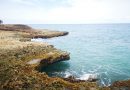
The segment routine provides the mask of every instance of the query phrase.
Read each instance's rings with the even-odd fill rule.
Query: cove
[[[77,24],[72,24],[74,25],[68,24],[33,24],[32,27],[37,28],[42,28],[54,30],[64,31],[68,31],[69,35],[62,37],[58,37],[50,39],[32,39],[32,41],[43,42],[47,42],[53,45],[57,48],[70,52],[70,57],[71,57],[69,61],[61,62],[53,64],[47,67],[43,68],[43,72],[45,72],[50,76],[55,76],[66,77],[70,75],[72,75],[78,78],[82,78],[91,74],[95,74],[97,75],[99,79],[99,83],[103,86],[108,86],[115,81],[120,80],[126,80],[130,78],[130,28],[130,24]]]

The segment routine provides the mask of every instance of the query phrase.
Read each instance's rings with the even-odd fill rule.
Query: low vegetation
[[[0,26],[0,90],[122,90],[129,89],[130,86],[129,81],[116,82],[112,85],[114,86],[106,87],[99,87],[96,82],[79,81],[70,79],[65,79],[57,77],[50,77],[45,73],[43,73],[39,72],[41,67],[45,67],[45,66],[53,63],[56,62],[69,59],[69,53],[57,49],[52,45],[50,45],[46,43],[42,43],[30,42],[31,38],[36,37],[40,37],[37,35],[41,35],[43,37],[53,37],[62,35],[64,34],[60,32],[42,31],[35,31],[30,27],[23,25],[6,25],[2,26]],[[31,63],[29,62],[33,60],[40,60],[39,62],[35,63]]]

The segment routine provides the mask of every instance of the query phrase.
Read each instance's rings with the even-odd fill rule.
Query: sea
[[[96,75],[99,80],[98,81],[99,85],[104,86],[108,86],[112,84],[114,82],[120,80],[126,80],[130,79],[130,25],[129,23],[125,23],[121,24],[122,23],[118,24],[30,24],[33,28],[54,30],[59,31],[66,31],[70,33],[66,36],[58,37],[47,39],[42,39],[40,38],[36,39],[32,39],[32,41],[39,42],[49,42],[47,43],[54,45],[56,49],[57,48],[66,51],[70,53],[70,60],[56,63],[43,68],[42,71],[47,73],[50,76],[67,77],[72,75],[79,79],[83,80],[88,79],[89,76]]]

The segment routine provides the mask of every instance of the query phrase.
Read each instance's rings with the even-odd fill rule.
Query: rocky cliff
[[[60,61],[69,60],[70,57],[68,52],[63,51],[55,48],[53,45],[49,45],[48,43],[42,43],[30,42],[31,38],[50,38],[59,36],[66,35],[69,33],[67,32],[51,31],[45,30],[39,31],[41,30],[37,30],[25,25],[0,25],[0,90],[130,90],[130,81],[118,81],[112,84],[111,86],[107,87],[99,87],[95,80],[88,81],[82,80],[76,80],[73,76],[67,77],[69,78],[50,77],[45,73],[38,72],[41,68],[50,64],[55,63]]]

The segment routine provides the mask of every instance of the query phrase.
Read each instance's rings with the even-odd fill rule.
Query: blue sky
[[[1,19],[6,23],[16,23],[35,24],[79,24],[98,23],[130,23],[130,0],[0,0],[0,19]]]

